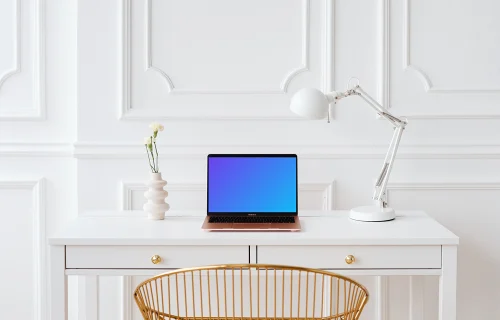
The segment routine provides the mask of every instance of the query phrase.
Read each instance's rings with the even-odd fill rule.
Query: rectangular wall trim
[[[211,153],[295,153],[302,159],[383,159],[387,151],[387,145],[296,145],[226,145],[220,144],[206,145],[187,145],[183,146],[162,144],[161,148],[170,151],[162,156],[166,158],[184,159],[189,158],[204,158]],[[399,149],[397,159],[500,159],[500,145],[466,145],[452,144],[430,145],[403,145]],[[74,144],[74,157],[81,159],[122,159],[145,158],[145,153],[143,145],[133,143],[113,143],[79,142]]]
[[[9,106],[0,108],[0,120],[20,120],[24,121],[31,120],[45,120],[46,116],[45,89],[45,0],[33,0],[34,8],[34,27],[29,31],[33,33],[32,52],[31,59],[33,62],[33,84],[34,106],[31,108],[21,108]],[[17,25],[15,38],[17,43],[16,57],[17,65],[14,70],[3,79],[0,79],[0,87],[3,82],[8,81],[9,76],[23,71],[23,67],[21,63],[23,54],[22,41],[22,21],[30,21],[27,19],[23,19],[21,12],[21,6],[24,1],[16,0],[17,10]]]
[[[32,226],[33,236],[33,271],[34,303],[33,308],[34,320],[49,320],[47,306],[48,302],[47,297],[48,297],[47,266],[46,254],[47,256],[45,219],[46,215],[45,208],[45,182],[44,178],[33,180],[0,180],[0,189],[18,189],[29,190],[32,192],[33,210],[33,222]]]
[[[323,210],[334,210],[335,206],[335,180],[330,183],[300,183],[297,189],[307,191],[315,191],[322,192],[322,202],[321,206]],[[122,180],[120,188],[121,199],[119,205],[119,210],[132,210],[132,193],[135,191],[146,191],[147,189],[146,185],[141,182],[123,182]],[[167,188],[171,191],[173,190],[190,191],[206,191],[206,183],[169,183]]]
[[[402,59],[403,63],[402,70],[407,70],[413,73],[422,82],[425,93],[440,94],[492,94],[500,92],[500,88],[482,88],[478,89],[460,88],[442,88],[434,87],[428,76],[419,68],[411,64],[410,57],[410,17],[411,13],[410,0],[403,0],[403,11],[397,13],[403,15],[403,46],[402,50],[403,54]],[[381,82],[380,89],[382,102],[386,108],[391,108],[390,87],[390,65],[391,59],[390,52],[391,22],[390,7],[390,0],[380,0],[382,9],[380,17],[381,21],[380,51],[381,53]],[[412,120],[429,120],[438,119],[457,120],[466,119],[470,120],[475,119],[500,119],[500,114],[472,114],[410,114],[400,115]]]
[[[180,114],[167,114],[139,108],[133,108],[131,100],[131,52],[130,48],[132,40],[131,24],[132,20],[131,0],[121,0],[121,7],[121,92],[121,99],[118,111],[118,120],[156,120],[160,119],[179,120],[185,119],[194,120],[277,120],[297,121],[301,119],[293,114],[274,116],[259,112],[255,112],[248,115],[208,115],[198,111],[188,116]],[[151,0],[146,0],[147,13],[143,36],[146,42],[146,70],[151,69],[164,78],[169,94],[184,95],[267,95],[284,94],[288,93],[288,87],[293,78],[303,72],[310,71],[310,31],[310,0],[301,0],[302,13],[301,22],[301,44],[302,60],[300,65],[288,71],[278,88],[258,90],[225,90],[179,89],[175,87],[174,83],[165,71],[153,65],[151,55],[151,35],[152,23],[150,18],[152,5]],[[321,49],[323,53],[321,58],[322,68],[321,81],[323,89],[331,91],[334,84],[334,31],[333,25],[334,13],[334,0],[329,0],[323,4],[324,13],[324,20],[321,26]]]

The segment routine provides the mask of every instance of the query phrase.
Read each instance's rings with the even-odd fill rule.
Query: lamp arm
[[[358,85],[344,92],[338,93],[332,93],[330,96],[335,102],[343,98],[353,95],[357,95],[367,102],[370,107],[375,110],[376,113],[390,122],[394,125],[394,133],[385,157],[384,163],[376,183],[373,198],[381,208],[386,207],[387,206],[386,197],[386,191],[387,185],[394,161],[404,129],[407,123],[406,119],[401,119],[393,115],[385,108],[369,95]]]
[[[394,130],[393,136],[387,152],[385,158],[383,166],[379,176],[375,184],[375,188],[373,198],[379,207],[386,207],[387,205],[386,193],[387,185],[394,162],[395,157],[398,149],[401,138],[403,133],[404,127],[396,127]]]
[[[397,117],[393,115],[385,108],[369,95],[358,85],[344,92],[333,92],[327,95],[328,100],[335,103],[339,100],[349,96],[356,95],[360,96],[363,100],[367,102],[370,107],[380,116],[386,119],[392,123],[396,127],[403,127],[407,124],[406,120]]]

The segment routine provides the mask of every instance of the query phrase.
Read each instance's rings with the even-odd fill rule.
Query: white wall
[[[1,0],[0,5],[0,212],[2,216],[0,235],[1,250],[0,279],[3,288],[0,300],[0,319],[19,318],[38,320],[47,320],[47,292],[46,237],[67,220],[75,216],[77,212],[76,193],[76,161],[72,155],[72,145],[76,137],[76,1],[58,0]],[[71,311],[76,310],[73,298]]]
[[[498,225],[500,206],[500,136],[498,128],[500,117],[500,22],[496,16],[500,6],[495,0],[462,1],[362,0],[182,1],[138,0],[2,0],[0,4],[0,207],[8,225],[16,225],[16,232],[2,224],[3,261],[20,261],[19,251],[26,252],[22,268],[1,266],[0,281],[14,288],[17,283],[36,293],[45,291],[44,237],[78,212],[96,209],[140,209],[142,184],[149,173],[141,143],[151,121],[160,120],[166,128],[160,137],[161,171],[170,184],[170,201],[174,209],[204,209],[205,157],[208,152],[292,152],[300,155],[301,208],[345,209],[370,202],[371,190],[392,132],[389,124],[376,118],[359,98],[344,99],[335,109],[333,122],[299,120],[287,110],[290,96],[301,87],[344,90],[351,75],[359,78],[364,89],[395,113],[409,119],[389,188],[389,203],[397,209],[423,209],[462,238],[459,253],[459,319],[494,316],[500,313],[497,270],[500,266]],[[373,297],[364,319],[437,319],[436,278],[405,277],[377,278],[360,278],[370,289]],[[80,300],[80,308],[72,307],[72,318],[137,319],[126,315],[131,302],[121,297],[138,279],[102,278],[79,279],[79,294],[72,301]],[[11,295],[0,303],[28,304],[26,319],[47,320],[43,301]],[[85,296],[100,287],[99,304]],[[0,304],[0,318],[12,317],[11,310]],[[26,274],[22,284],[14,280]]]

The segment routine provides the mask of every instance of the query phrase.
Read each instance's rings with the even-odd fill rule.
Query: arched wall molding
[[[283,94],[287,93],[288,87],[291,81],[300,74],[309,70],[309,50],[310,28],[310,0],[302,0],[301,35],[301,63],[298,67],[294,68],[287,72],[279,85],[275,88],[259,90],[235,90],[219,89],[215,90],[197,89],[180,89],[176,87],[167,72],[159,67],[154,65],[152,47],[152,34],[153,30],[152,17],[152,13],[153,7],[152,0],[147,0],[146,4],[147,6],[146,32],[145,39],[147,40],[146,71],[151,70],[156,72],[164,78],[169,93],[174,94]]]
[[[23,54],[27,54],[27,50],[23,50],[22,42],[23,32],[30,32],[32,40],[30,58],[33,64],[32,77],[33,87],[32,91],[33,97],[33,105],[28,107],[10,106],[4,106],[0,107],[0,120],[15,121],[15,120],[30,121],[36,121],[45,120],[46,116],[45,89],[45,0],[37,0],[27,1],[15,0],[15,14],[16,24],[14,32],[15,33],[14,56],[15,58],[12,67],[0,75],[0,94],[2,94],[2,86],[16,74],[26,71],[22,66]],[[23,17],[23,6],[33,5],[33,27],[28,28],[28,24],[31,20]],[[22,24],[26,22],[26,27]]]
[[[0,90],[5,82],[12,76],[20,72],[21,70],[21,48],[20,44],[21,32],[21,5],[20,0],[14,0],[15,4],[15,27],[13,28],[14,38],[14,44],[13,49],[14,53],[13,66],[6,70],[0,74]]]
[[[416,66],[415,64],[411,62],[411,38],[410,34],[411,28],[411,0],[404,0],[403,27],[403,69],[413,72],[421,81],[424,87],[425,92],[430,93],[449,93],[453,94],[462,93],[468,94],[485,93],[500,93],[500,87],[477,87],[477,88],[445,86],[435,86],[430,78],[421,67]]]
[[[131,0],[122,0],[121,10],[122,20],[121,46],[122,50],[121,61],[121,93],[118,114],[118,120],[209,120],[291,120],[296,121],[301,119],[291,114],[269,114],[259,111],[237,110],[228,114],[213,114],[202,109],[188,113],[184,112],[180,109],[167,113],[159,108],[136,108],[132,105],[131,54],[131,28],[130,24],[132,20],[131,5]],[[168,73],[155,66],[151,52],[151,40],[148,36],[151,32],[151,24],[146,25],[144,34],[146,43],[146,58],[143,62],[145,71],[150,70],[164,79],[169,94],[194,95],[199,94],[216,95],[233,94],[246,95],[265,95],[269,94],[286,95],[292,80],[310,69],[310,13],[311,0],[302,0],[302,63],[294,69],[285,74],[283,80],[273,88],[262,90],[190,90],[176,88],[174,82]],[[320,58],[320,81],[321,89],[328,91],[334,90],[334,72],[335,64],[334,57],[335,35],[334,23],[335,9],[335,0],[328,0],[320,3],[324,18],[321,24],[320,50],[322,54]],[[149,14],[151,0],[143,0],[146,6],[146,21]]]

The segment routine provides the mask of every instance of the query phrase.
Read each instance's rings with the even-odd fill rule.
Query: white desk
[[[67,320],[67,275],[119,275],[156,274],[168,269],[215,264],[236,263],[254,263],[283,264],[330,269],[342,274],[375,275],[440,275],[439,320],[456,320],[456,290],[458,237],[424,213],[417,211],[399,211],[396,221],[380,223],[366,223],[349,220],[345,211],[326,212],[301,212],[303,232],[289,233],[249,232],[239,233],[233,232],[211,233],[200,230],[204,216],[199,212],[194,216],[167,217],[165,221],[148,221],[143,214],[135,212],[124,213],[96,212],[93,217],[87,216],[76,219],[60,233],[49,239],[51,271],[51,320]],[[346,255],[355,255],[356,261],[350,265],[345,262]],[[162,261],[158,264],[153,264],[150,259],[154,255],[161,255]]]

